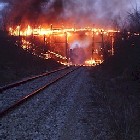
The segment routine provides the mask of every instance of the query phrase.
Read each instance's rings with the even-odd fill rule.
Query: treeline
[[[118,19],[115,21],[115,25],[118,30],[119,27],[121,32],[116,35],[115,43],[115,47],[116,49],[122,47],[139,47],[140,41],[140,10],[138,10],[137,8],[132,11],[134,12],[128,12],[128,14],[125,20],[123,21],[121,21],[122,22],[120,26],[120,22],[120,19]]]
[[[109,113],[112,115],[108,116],[109,120],[110,134],[113,137],[110,139],[121,140],[139,140],[140,138],[139,128],[140,124],[139,118],[140,118],[139,114],[140,84],[140,23],[140,13],[137,9],[132,12],[133,13],[128,13],[127,20],[127,24],[124,24],[123,29],[122,27],[121,32],[116,35],[115,42],[115,55],[105,60],[103,64],[93,69],[91,76],[92,76],[94,80],[93,84],[98,84],[103,94],[103,98],[105,101],[105,105],[103,106],[108,106]]]
[[[121,29],[120,31],[121,32],[116,34],[114,46],[115,46],[115,54],[112,58],[108,58],[103,65],[104,66],[108,68],[112,72],[114,76],[121,75],[122,75],[128,78],[136,79],[140,79],[140,10],[136,9],[134,9],[133,12],[129,13],[123,25],[124,25]]]

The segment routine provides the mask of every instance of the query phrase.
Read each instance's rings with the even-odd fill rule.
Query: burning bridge
[[[10,27],[9,30],[9,34],[12,36],[16,36],[17,38],[17,44],[23,48],[24,49],[31,52],[36,55],[45,59],[52,58],[59,62],[60,63],[66,65],[83,65],[90,66],[102,63],[105,57],[109,56],[114,54],[114,35],[120,31],[108,30],[107,30],[96,28],[89,28],[91,27],[83,28],[53,28],[52,25],[48,28],[42,28],[41,26],[34,28],[28,25],[27,28],[19,26],[15,27]]]

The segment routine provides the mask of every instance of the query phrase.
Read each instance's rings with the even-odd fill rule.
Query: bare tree
[[[128,16],[128,26],[130,27],[128,27],[130,31],[135,32],[140,32],[140,9],[139,11],[136,7],[136,9],[134,9],[134,11],[130,13],[129,11]]]
[[[6,7],[0,12],[1,18],[1,29],[5,31],[6,31],[7,27],[10,23],[8,16],[9,18],[9,9],[10,8]]]

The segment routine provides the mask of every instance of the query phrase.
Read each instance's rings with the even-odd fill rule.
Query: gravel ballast
[[[110,131],[108,122],[108,118],[109,114],[107,106],[102,105],[104,101],[100,92],[95,85],[92,84],[91,79],[89,75],[89,68],[80,68],[48,88],[39,94],[35,96],[30,100],[22,105],[17,109],[10,113],[5,117],[1,119],[1,139],[4,140],[37,140],[82,140],[105,139],[110,140],[108,139],[113,139],[113,135]]]

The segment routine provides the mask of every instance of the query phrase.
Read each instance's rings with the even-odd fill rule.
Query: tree
[[[6,31],[7,27],[10,23],[9,18],[9,9],[7,5],[1,12],[0,10],[1,20],[0,18],[1,22],[1,29],[5,31]]]
[[[130,13],[128,13],[128,27],[130,31],[135,32],[140,32],[140,9],[139,11],[136,7],[136,9],[134,9],[134,11]]]

